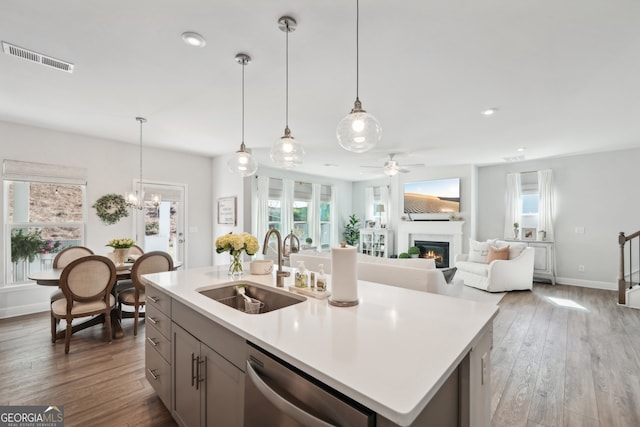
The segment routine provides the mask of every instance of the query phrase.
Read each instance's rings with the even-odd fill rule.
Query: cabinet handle
[[[199,388],[199,384],[204,381],[205,381],[206,375],[206,362],[207,358],[205,357],[202,361],[198,355],[196,358],[196,390],[200,389]],[[204,363],[205,369],[205,374],[201,376],[200,366],[203,365]]]
[[[153,378],[153,379],[157,381],[158,380],[158,376],[155,369],[152,369],[148,368],[147,370],[149,373]]]
[[[273,405],[303,425],[313,427],[330,427],[331,425],[298,407],[280,395],[268,385],[264,382],[255,369],[254,365],[251,361],[247,361],[247,373],[250,380],[260,393]]]
[[[191,358],[191,386],[193,387],[195,384],[196,375],[195,374],[196,369],[195,368],[196,357],[194,353],[192,353]]]
[[[158,321],[149,316],[147,316],[146,319],[155,325],[156,323],[157,325]]]
[[[154,296],[147,296],[148,299],[155,303],[158,303],[159,302],[159,298],[158,298]]]
[[[157,348],[158,344],[152,337],[147,337],[147,341],[152,345]]]

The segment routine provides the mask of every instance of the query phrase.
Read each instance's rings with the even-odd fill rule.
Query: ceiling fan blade
[[[410,172],[410,170],[404,167],[400,167],[396,168],[397,171],[401,173],[406,173]]]

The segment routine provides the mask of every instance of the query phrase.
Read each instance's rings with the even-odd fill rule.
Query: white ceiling
[[[370,170],[358,166],[383,164],[387,153],[404,153],[396,158],[400,164],[421,163],[433,165],[502,163],[505,157],[523,156],[528,159],[640,146],[640,1],[634,0],[410,0],[402,1],[362,0],[360,6],[360,96],[364,108],[377,117],[383,128],[383,142],[372,152],[356,155],[339,148],[334,132],[338,121],[351,110],[355,96],[355,0],[127,0],[98,1],[74,0],[4,0],[0,2],[0,39],[75,64],[73,75],[0,53],[0,120],[107,138],[137,144],[139,135],[135,116],[146,116],[143,144],[211,156],[227,155],[239,149],[241,134],[241,67],[233,59],[238,52],[248,53],[254,60],[246,69],[246,116],[245,141],[261,163],[273,167],[268,155],[269,147],[283,134],[285,123],[285,34],[278,29],[277,18],[289,14],[299,22],[289,39],[289,127],[307,151],[302,172],[357,180],[374,178]],[[189,47],[179,38],[183,31],[199,31],[208,41],[204,48]],[[487,118],[480,111],[497,106],[499,113]]]

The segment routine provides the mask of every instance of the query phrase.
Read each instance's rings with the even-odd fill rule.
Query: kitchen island
[[[437,399],[445,385],[459,398],[454,410],[458,415],[459,425],[490,425],[489,402],[490,365],[489,358],[493,320],[498,311],[497,305],[466,300],[361,281],[358,285],[359,305],[352,307],[336,307],[328,304],[327,300],[307,297],[305,301],[264,314],[247,314],[204,296],[200,291],[221,287],[230,282],[225,265],[144,275],[148,287],[147,298],[161,299],[168,296],[173,305],[174,329],[182,329],[175,322],[175,317],[181,313],[191,312],[220,329],[255,345],[372,411],[376,413],[377,425],[421,425],[451,399],[444,397]],[[245,275],[242,280],[275,287],[275,272],[269,275]],[[169,406],[175,404],[175,391],[164,402]],[[293,282],[292,277],[285,279],[284,292]],[[222,354],[222,358],[233,362],[234,356]],[[171,318],[171,309],[167,307],[164,314]],[[149,309],[154,309],[152,299]]]

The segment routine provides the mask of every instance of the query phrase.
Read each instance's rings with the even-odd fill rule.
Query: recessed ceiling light
[[[199,34],[195,32],[184,32],[181,36],[184,42],[189,45],[195,47],[204,47],[206,44],[206,40]]]
[[[521,147],[516,150],[519,152],[524,152],[526,148],[525,147]]]
[[[488,116],[494,115],[499,110],[496,108],[490,108],[483,111],[482,112],[483,115]]]

